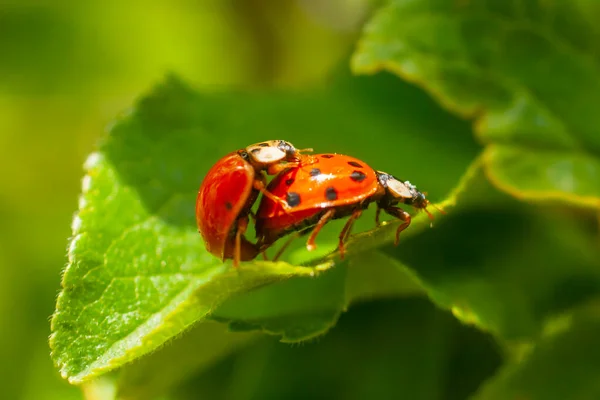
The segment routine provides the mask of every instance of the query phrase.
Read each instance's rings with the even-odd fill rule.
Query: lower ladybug
[[[432,217],[426,209],[429,203],[424,194],[419,191],[409,181],[403,182],[386,173],[376,171],[362,161],[349,156],[337,154],[321,154],[312,156],[313,162],[308,166],[301,166],[289,169],[277,175],[267,188],[270,193],[287,203],[289,210],[282,207],[280,201],[274,201],[270,198],[262,198],[257,214],[256,229],[260,250],[264,251],[279,238],[297,230],[301,234],[311,232],[307,242],[308,251],[316,249],[315,240],[322,227],[330,220],[350,216],[339,236],[340,257],[344,257],[344,243],[349,236],[353,223],[372,202],[376,202],[378,207],[376,221],[379,225],[379,214],[382,209],[387,213],[404,221],[398,228],[396,234],[397,245],[400,232],[407,228],[411,221],[410,215],[395,205],[402,203],[424,210]],[[286,243],[275,257],[276,260],[287,245]]]
[[[288,207],[282,200],[272,195],[266,189],[266,178],[264,172],[275,174],[287,168],[299,166],[303,155],[291,143],[281,140],[273,140],[255,144],[231,153],[220,159],[208,172],[200,186],[196,203],[196,218],[198,229],[209,252],[223,260],[233,258],[233,265],[237,267],[240,261],[252,260],[259,252],[258,247],[246,240],[244,236],[248,223],[248,215],[260,192],[284,210]]]

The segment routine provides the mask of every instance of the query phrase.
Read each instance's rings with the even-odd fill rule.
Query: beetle
[[[377,202],[376,224],[380,224],[379,218],[381,210],[403,221],[397,230],[395,244],[399,244],[399,234],[411,224],[411,215],[396,206],[401,203],[425,210],[429,216],[434,217],[426,210],[429,203],[424,194],[408,181],[404,182],[385,172],[376,171],[363,161],[346,155],[336,154],[319,154],[312,156],[314,160],[310,165],[303,165],[288,169],[276,176],[267,188],[270,193],[287,203],[289,210],[282,207],[281,202],[265,197],[261,200],[256,218],[257,245],[262,253],[278,239],[293,232],[299,232],[299,235],[310,233],[306,245],[309,251],[316,249],[315,239],[322,228],[329,220],[350,216],[339,236],[339,245],[340,257],[344,258],[345,248],[344,243],[349,237],[353,223],[371,203]],[[274,259],[278,258],[289,242],[279,250]]]
[[[276,174],[287,168],[300,166],[303,159],[302,151],[311,151],[311,149],[298,150],[289,142],[282,140],[272,140],[255,144],[228,154],[214,164],[203,179],[198,192],[196,203],[196,220],[199,231],[209,252],[222,260],[233,259],[233,266],[238,268],[239,262],[254,259],[259,252],[258,248],[244,237],[248,224],[252,206],[261,192],[284,210],[289,207],[285,202],[271,194],[266,188],[266,174]]]

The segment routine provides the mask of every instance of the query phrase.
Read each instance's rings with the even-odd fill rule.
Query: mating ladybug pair
[[[403,221],[396,231],[396,245],[399,240],[399,234],[410,225],[411,215],[395,205],[403,203],[425,211],[432,218],[426,207],[430,204],[423,193],[407,181],[403,182],[384,172],[376,171],[360,160],[346,155],[332,154],[304,155],[313,149],[297,150],[291,143],[281,140],[274,140],[256,144],[229,154],[221,159],[210,169],[200,187],[196,205],[196,217],[199,230],[208,251],[223,260],[232,258],[235,268],[242,261],[251,260],[271,246],[277,239],[296,231],[299,235],[310,232],[307,242],[307,250],[316,249],[315,240],[320,230],[330,220],[350,216],[339,236],[339,248],[342,259],[344,255],[344,244],[350,234],[353,223],[372,202],[377,204],[376,222],[378,226],[381,210]],[[244,237],[248,226],[249,216],[254,217],[257,240],[255,245]],[[257,213],[253,214],[251,209],[259,194],[263,194]],[[265,173],[276,176],[267,187]],[[280,249],[275,259],[279,257],[287,244]]]

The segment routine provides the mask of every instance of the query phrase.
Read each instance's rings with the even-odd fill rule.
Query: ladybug
[[[260,191],[283,210],[289,207],[284,201],[270,194],[266,188],[266,178],[264,172],[275,174],[287,168],[299,166],[303,157],[290,142],[280,140],[273,140],[255,144],[231,153],[220,159],[208,172],[200,186],[196,202],[196,220],[199,231],[209,252],[223,260],[233,258],[233,264],[236,268],[240,262],[254,259],[259,253],[258,248],[243,236],[248,226],[248,217]]]
[[[267,191],[288,204],[289,210],[283,208],[281,202],[264,197],[261,201],[256,218],[257,245],[263,252],[279,238],[296,231],[302,234],[310,232],[306,247],[310,251],[316,249],[315,240],[322,227],[330,220],[350,216],[339,236],[340,257],[344,257],[344,243],[349,236],[353,223],[372,202],[377,202],[376,224],[380,225],[379,218],[381,210],[405,222],[398,227],[396,234],[396,245],[399,240],[399,234],[410,225],[411,215],[395,205],[402,203],[424,210],[432,217],[426,209],[429,203],[424,194],[408,181],[403,182],[389,174],[375,170],[359,159],[342,154],[321,154],[312,156],[313,162],[309,165],[303,165],[289,169],[279,174],[267,187]],[[275,257],[276,260],[287,245],[287,242]]]

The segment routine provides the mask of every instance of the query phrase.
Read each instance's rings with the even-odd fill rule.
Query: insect
[[[291,210],[284,210],[280,203],[269,198],[262,198],[257,214],[256,229],[260,251],[264,251],[279,238],[296,231],[300,235],[310,233],[306,244],[309,251],[316,249],[315,239],[322,228],[329,220],[350,216],[339,236],[339,250],[342,259],[346,250],[344,244],[349,236],[354,222],[372,202],[377,202],[376,224],[380,224],[379,219],[381,210],[403,221],[397,230],[395,245],[399,242],[399,234],[410,225],[411,219],[410,214],[395,206],[401,203],[425,210],[432,219],[433,217],[426,209],[429,203],[424,194],[408,181],[403,182],[389,174],[374,170],[364,162],[349,156],[337,154],[321,154],[313,156],[313,163],[289,169],[277,175],[267,188],[273,195],[286,202]],[[289,242],[279,250],[275,258],[279,257]]]
[[[254,259],[259,252],[257,247],[243,237],[247,229],[251,208],[260,193],[281,207],[284,213],[288,206],[284,201],[274,196],[266,190],[266,178],[264,173],[276,174],[287,168],[300,166],[302,158],[301,151],[312,151],[311,149],[297,150],[291,143],[281,140],[273,140],[255,144],[231,153],[220,159],[208,172],[200,186],[196,202],[196,220],[199,231],[209,252],[223,260],[232,258],[234,267],[238,266],[239,262]]]

